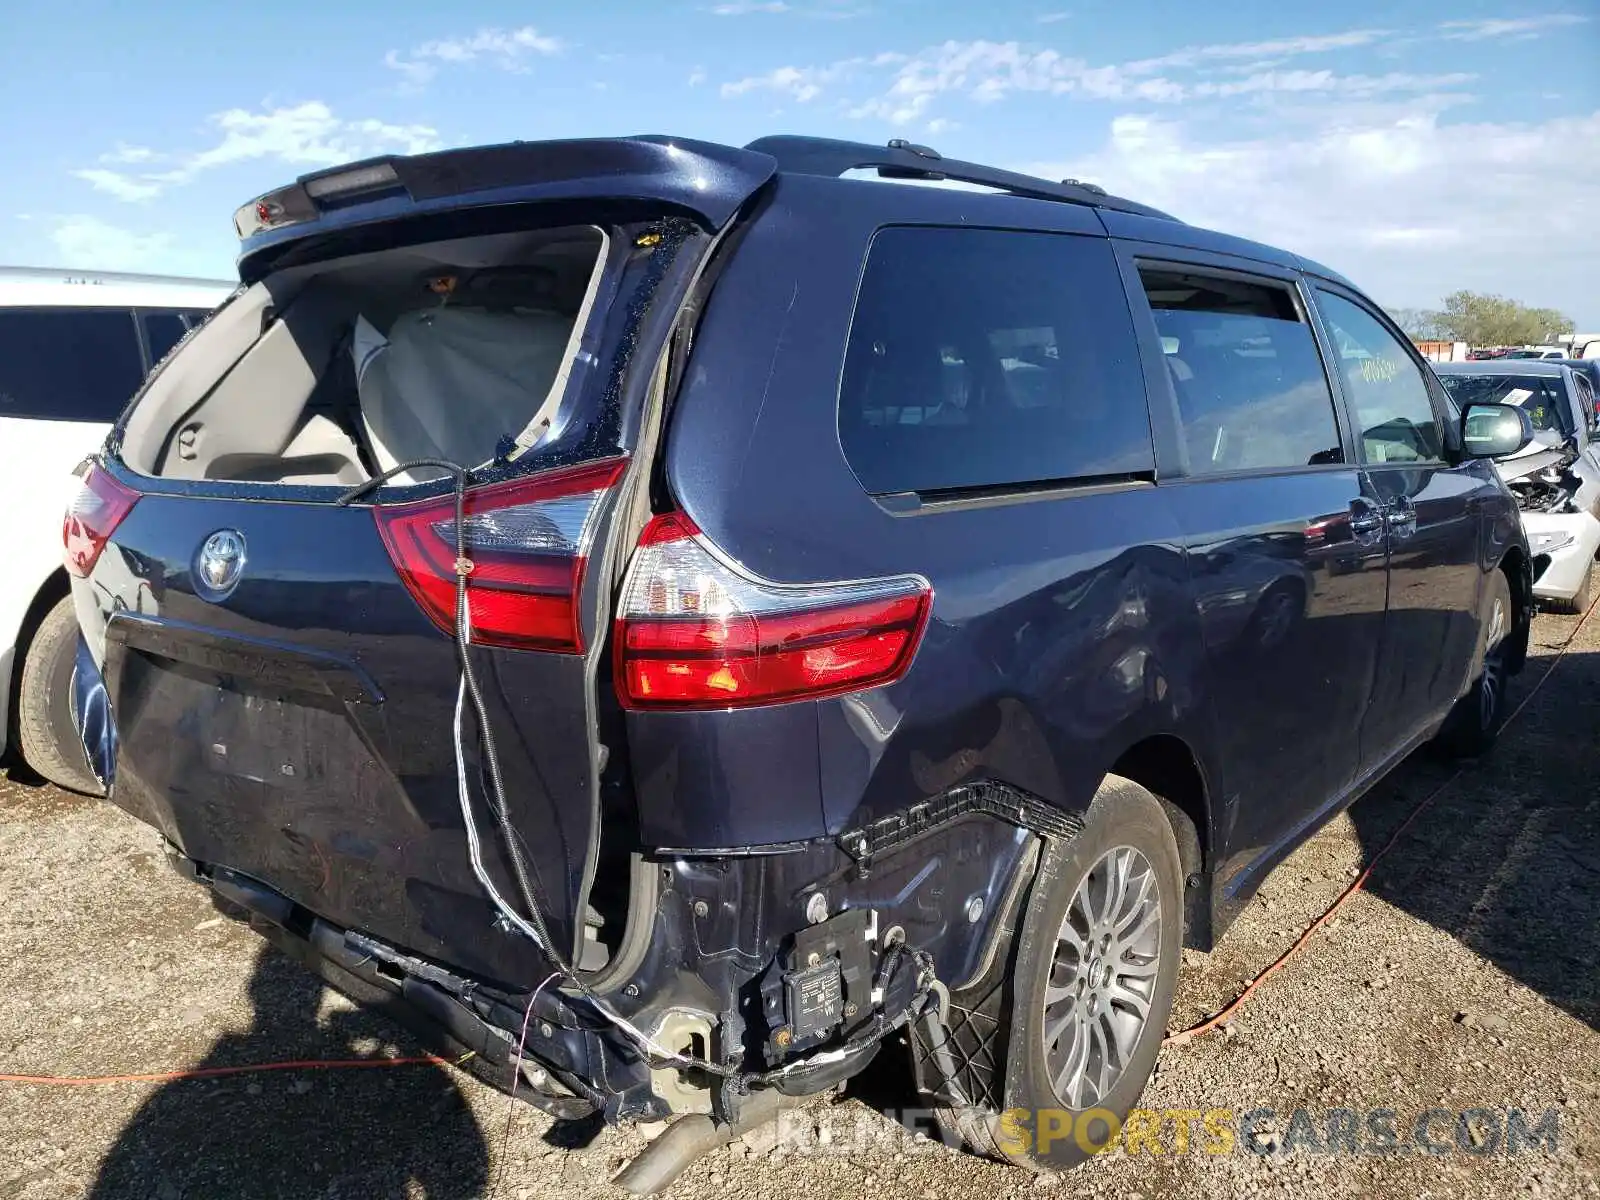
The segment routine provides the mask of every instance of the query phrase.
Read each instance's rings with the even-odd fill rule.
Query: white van
[[[236,286],[228,282],[112,273],[0,267],[0,515],[0,655],[0,751],[19,756],[36,773],[62,786],[93,793],[101,790],[87,766],[73,725],[71,683],[78,633],[62,559],[62,514],[77,485],[70,472],[86,456],[95,451],[149,371]]]

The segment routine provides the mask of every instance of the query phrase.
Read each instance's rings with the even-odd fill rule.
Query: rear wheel
[[[1490,577],[1488,587],[1489,596],[1483,633],[1482,667],[1477,678],[1451,711],[1436,741],[1437,746],[1447,754],[1459,757],[1476,757],[1488,751],[1493,745],[1506,719],[1506,691],[1509,675],[1506,652],[1514,624],[1514,610],[1509,582],[1503,572],[1495,571]]]
[[[1183,882],[1179,852],[1168,817],[1156,797],[1133,781],[1109,776],[1095,796],[1084,832],[1065,845],[1052,846],[1043,857],[1017,948],[1001,1116],[989,1124],[994,1152],[1035,1172],[1075,1166],[1116,1136],[1153,1070],[1171,1007],[1181,952]]]
[[[72,682],[79,632],[71,597],[67,595],[52,607],[36,629],[23,660],[17,706],[17,729],[21,755],[27,766],[45,779],[69,790],[100,796],[105,791],[87,767],[73,714]]]

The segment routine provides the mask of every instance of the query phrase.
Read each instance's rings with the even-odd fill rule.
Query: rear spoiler
[[[776,160],[768,154],[691,140],[653,136],[521,142],[416,155],[373,158],[304,176],[239,208],[233,220],[242,244],[238,264],[242,283],[260,280],[290,246],[307,238],[372,223],[457,208],[590,198],[605,201],[653,201],[691,214],[712,231],[720,229],[777,170]]]

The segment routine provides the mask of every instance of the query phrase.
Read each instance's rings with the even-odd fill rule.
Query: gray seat
[[[396,320],[384,340],[362,321],[352,351],[356,356],[359,398],[365,435],[377,469],[386,472],[402,462],[437,457],[469,468],[491,460],[503,439],[518,437],[541,413],[561,372],[574,320],[542,309],[498,311],[456,305],[406,313]],[[435,470],[395,475],[396,483],[437,476]]]

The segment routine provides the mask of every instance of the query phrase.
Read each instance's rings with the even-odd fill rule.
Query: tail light
[[[64,561],[68,572],[82,579],[89,576],[114,530],[133,508],[140,494],[123,485],[98,466],[90,464],[82,478],[78,492],[70,503],[63,522]]]
[[[464,528],[467,557],[472,566],[467,580],[468,610],[474,642],[578,654],[584,649],[578,602],[595,515],[605,494],[618,482],[625,464],[620,458],[470,490],[466,495]],[[454,633],[457,597],[455,503],[453,493],[436,499],[374,508],[378,528],[402,581],[432,621],[446,632]]]
[[[788,585],[762,581],[726,559],[685,515],[677,513],[655,517],[644,530],[623,591],[615,640],[619,696],[631,708],[699,709],[740,707],[838,695],[888,683],[900,678],[912,663],[931,605],[932,587],[919,576],[902,576],[847,583]]]

